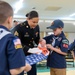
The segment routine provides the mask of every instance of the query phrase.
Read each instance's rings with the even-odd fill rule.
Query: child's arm
[[[54,48],[52,45],[48,44],[47,43],[47,47],[51,50],[63,55],[67,55],[67,53],[61,51],[60,48]]]
[[[28,64],[27,64],[24,66],[19,68],[13,69],[10,70],[11,75],[17,75],[21,73],[22,71],[26,71],[27,72],[31,70],[31,66]]]

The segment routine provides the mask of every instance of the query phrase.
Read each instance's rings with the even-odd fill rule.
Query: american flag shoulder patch
[[[16,49],[21,48],[22,48],[21,42],[20,39],[14,39],[13,42]]]

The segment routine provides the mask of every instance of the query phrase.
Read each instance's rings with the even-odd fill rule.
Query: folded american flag
[[[32,65],[39,62],[44,60],[47,59],[48,55],[46,56],[42,53],[38,54],[33,54],[26,56],[26,63],[30,64],[31,65]]]
[[[50,52],[47,50],[46,46],[42,47],[41,48],[41,44],[39,44],[38,47],[42,52],[39,54],[35,54],[37,53],[26,56],[26,63],[30,64],[31,65],[32,65],[39,62],[44,60],[47,59],[48,56]]]

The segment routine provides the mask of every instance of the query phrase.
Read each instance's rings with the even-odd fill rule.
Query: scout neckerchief
[[[52,47],[53,46],[54,48],[55,44],[56,39],[58,39],[58,37],[57,37],[53,37]],[[53,50],[52,52],[52,49],[50,54],[52,54]]]
[[[12,33],[2,28],[0,28],[0,40],[5,36],[8,34],[10,34]]]

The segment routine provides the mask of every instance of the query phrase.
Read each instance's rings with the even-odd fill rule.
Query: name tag
[[[24,35],[24,37],[29,37],[29,35]]]

